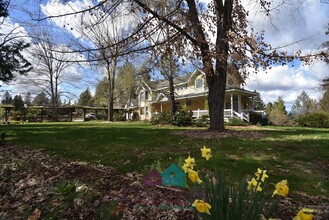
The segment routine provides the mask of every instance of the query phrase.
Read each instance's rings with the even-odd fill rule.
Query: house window
[[[145,112],[146,110],[145,114],[148,115],[148,107],[145,107]]]
[[[148,92],[146,90],[145,95],[145,100],[148,100]]]
[[[196,79],[195,84],[195,89],[202,88],[203,86],[203,80],[201,79]]]
[[[186,106],[192,106],[192,102],[190,101],[186,101]]]
[[[144,108],[141,108],[140,111],[141,113],[139,114],[144,115]]]

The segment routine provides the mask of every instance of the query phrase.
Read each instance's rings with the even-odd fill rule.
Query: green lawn
[[[237,138],[215,138],[209,139],[189,138],[172,134],[173,131],[187,129],[174,127],[155,127],[145,123],[112,123],[87,122],[83,123],[32,123],[20,125],[0,125],[0,132],[6,132],[6,140],[33,148],[41,148],[49,153],[76,160],[86,161],[97,164],[110,165],[123,172],[134,171],[145,173],[150,169],[150,165],[160,159],[164,166],[176,162],[180,156],[185,157],[189,154],[195,157],[199,169],[204,167],[212,169],[212,164],[200,157],[200,148],[204,145],[211,148],[218,168],[224,169],[230,178],[240,178],[253,175],[257,168],[266,168],[270,176],[270,181],[275,183],[282,179],[288,179],[292,191],[301,191],[316,195],[329,195],[329,129],[323,129],[288,127],[264,127],[256,132],[263,134],[259,139]]]

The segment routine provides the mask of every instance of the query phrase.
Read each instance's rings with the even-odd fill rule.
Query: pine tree
[[[293,113],[291,114],[295,116],[312,112],[316,111],[317,107],[317,104],[315,99],[311,99],[305,91],[303,90],[299,96],[298,96],[293,105],[291,111]]]
[[[85,91],[80,94],[78,102],[78,105],[83,106],[94,106],[94,99],[91,94],[89,89],[88,87]]]
[[[13,100],[14,109],[17,111],[17,110],[21,110],[24,106],[24,102],[21,95],[15,95],[14,99]]]
[[[4,99],[0,102],[3,104],[7,105],[12,104],[13,100],[11,96],[7,90],[5,94],[4,95]]]
[[[279,96],[277,100],[278,101],[275,101],[271,109],[268,114],[268,115],[270,122],[274,124],[275,125],[282,125],[286,124],[288,120],[287,113],[284,103],[283,99]]]
[[[48,106],[50,103],[50,101],[44,92],[40,92],[42,93],[37,94],[37,96],[33,99],[32,104],[38,106]]]
[[[22,54],[22,51],[29,47],[31,44],[26,43],[22,40],[17,40],[17,37],[11,37],[11,32],[8,34],[4,34],[0,31],[0,40],[1,38],[0,45],[0,81],[7,82],[13,79],[16,72],[20,74],[25,74],[32,69],[31,63],[26,60]],[[8,10],[9,1],[0,1],[0,18],[4,18],[8,16]],[[3,25],[3,21],[2,23],[0,25]]]

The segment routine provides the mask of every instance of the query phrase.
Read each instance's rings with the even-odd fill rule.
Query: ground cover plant
[[[289,186],[291,190],[289,197],[295,200],[305,200],[305,194],[313,206],[322,206],[316,202],[318,197],[328,198],[329,185],[328,180],[328,149],[329,133],[327,129],[321,129],[289,127],[253,127],[229,128],[231,132],[221,134],[213,133],[200,129],[194,129],[178,128],[169,126],[159,127],[143,123],[103,123],[89,122],[87,123],[57,123],[10,125],[1,126],[1,132],[6,132],[6,140],[12,143],[24,145],[31,149],[42,149],[44,153],[55,154],[61,157],[76,161],[86,161],[96,165],[100,164],[114,167],[119,173],[136,172],[144,175],[149,171],[152,164],[159,160],[164,164],[171,164],[181,156],[188,154],[194,155],[199,153],[202,146],[211,146],[216,159],[216,166],[225,171],[231,181],[241,181],[242,177],[250,177],[258,167],[267,170],[274,182],[289,178]],[[207,163],[200,161],[200,167],[211,168]]]

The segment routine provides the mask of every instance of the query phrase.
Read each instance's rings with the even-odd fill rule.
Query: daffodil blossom
[[[268,179],[268,175],[266,174],[267,170],[261,170],[259,167],[257,171],[255,174],[257,178],[258,181],[261,177],[261,181],[264,182],[267,177]]]
[[[206,148],[205,145],[202,149],[201,147],[202,157],[204,157],[207,161],[211,158],[209,157],[212,157],[211,153],[211,149],[210,148]]]
[[[192,205],[192,206],[196,208],[198,212],[202,213],[206,213],[210,215],[210,213],[209,209],[211,209],[211,205],[206,202],[205,202],[202,200],[200,200],[196,199]]]
[[[288,195],[289,189],[288,185],[287,184],[287,180],[284,180],[280,181],[280,182],[276,184],[275,188],[275,192],[274,190],[272,197],[277,194],[282,196],[284,197]]]
[[[247,180],[248,184],[247,190],[252,190],[256,189],[256,191],[262,191],[262,187],[261,189],[260,185],[255,178],[253,178],[249,181],[248,182]]]
[[[314,218],[313,214],[311,214],[315,211],[313,209],[305,208],[301,209],[298,213],[297,216],[294,217],[293,220],[313,220]]]
[[[185,162],[190,168],[191,166],[192,170],[195,165],[195,159],[190,157],[190,155],[186,160],[185,158]]]
[[[200,183],[201,185],[202,181],[199,177],[198,172],[197,172],[193,170],[189,169],[188,172],[188,176],[190,180],[194,183],[197,182],[199,185]]]
[[[191,169],[192,169],[189,164],[187,164],[185,163],[182,167],[183,170],[186,174],[190,168]]]

